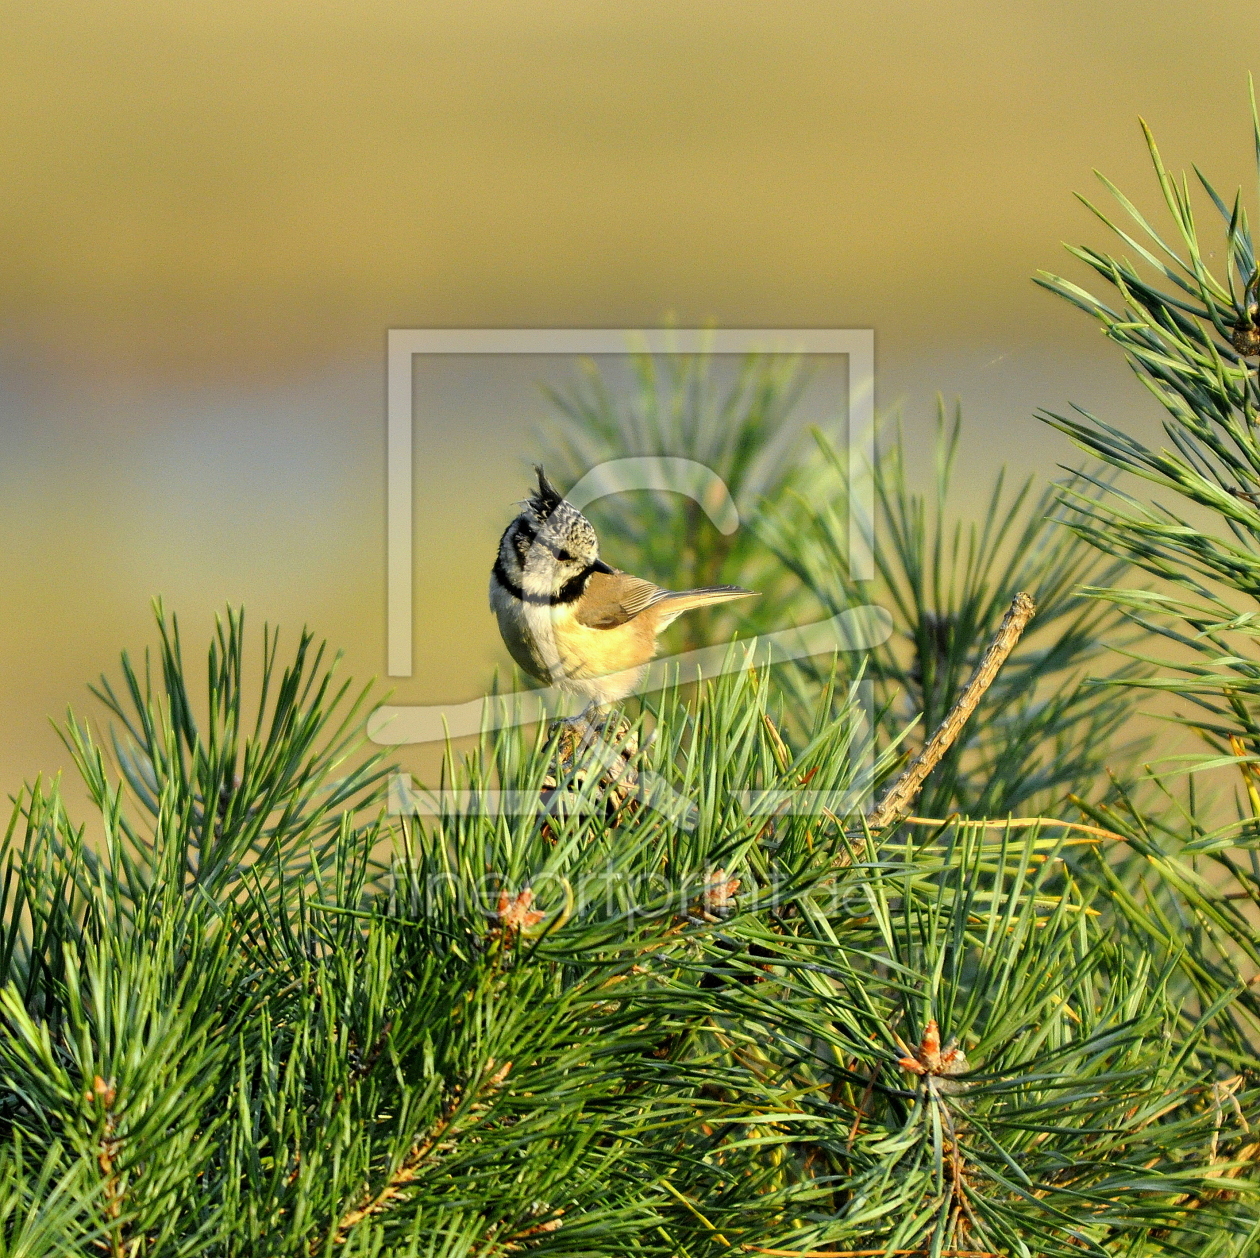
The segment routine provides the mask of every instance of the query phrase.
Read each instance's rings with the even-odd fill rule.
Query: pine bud
[[[1247,309],[1245,319],[1235,324],[1231,337],[1232,346],[1242,357],[1250,357],[1260,355],[1260,329],[1257,325],[1257,318],[1260,314],[1260,305],[1252,304]]]

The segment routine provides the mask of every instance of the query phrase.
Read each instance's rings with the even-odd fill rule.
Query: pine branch
[[[1025,628],[1036,612],[1035,602],[1027,592],[1016,594],[997,632],[957,700],[929,741],[883,796],[879,804],[865,819],[870,830],[882,830],[895,823],[909,806],[925,780],[951,747],[1018,642]]]
[[[464,1107],[464,1097],[457,1094],[448,1104],[435,1125],[410,1151],[378,1190],[369,1190],[356,1207],[342,1216],[332,1231],[333,1245],[340,1245],[346,1240],[351,1229],[368,1217],[385,1211],[415,1179],[421,1167],[437,1147],[461,1130],[457,1120]],[[476,1118],[479,1105],[500,1088],[513,1063],[508,1062],[497,1070],[493,1070],[495,1063],[491,1058],[486,1065],[486,1071],[493,1071],[478,1086],[466,1111]],[[328,1242],[326,1236],[311,1243],[310,1254],[319,1253]]]

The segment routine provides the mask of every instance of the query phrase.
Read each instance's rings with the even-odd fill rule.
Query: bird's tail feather
[[[694,609],[746,597],[756,596],[758,592],[735,586],[726,585],[665,593],[656,603],[659,609],[661,627],[671,622],[681,614]]]

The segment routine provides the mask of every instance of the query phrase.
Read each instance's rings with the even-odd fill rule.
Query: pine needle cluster
[[[247,702],[244,623],[230,614],[209,652],[205,694],[192,695],[176,627],[159,609],[160,646],[152,672],[124,663],[123,688],[99,690],[115,720],[117,778],[83,722],[67,731],[105,827],[96,846],[69,819],[54,787],[38,784],[20,801],[5,841],[0,974],[0,1252],[29,1255],[206,1255],[793,1254],[862,1250],[987,1254],[1227,1252],[1240,1189],[1221,1178],[1251,1155],[1233,1115],[1254,1100],[1226,1047],[1224,1000],[1189,1011],[1175,949],[1118,939],[1091,880],[1074,871],[1098,842],[1078,829],[956,823],[873,832],[851,819],[889,763],[861,756],[864,714],[851,695],[824,696],[816,725],[796,743],[783,731],[769,673],[737,670],[691,698],[670,690],[642,715],[644,768],[692,804],[685,819],[589,777],[566,793],[564,807],[518,817],[454,806],[423,825],[380,809],[381,765],[350,753],[354,702],[305,636],[284,669],[268,632],[259,698]],[[507,728],[449,767],[464,800],[501,788],[539,794],[557,766],[554,737]]]

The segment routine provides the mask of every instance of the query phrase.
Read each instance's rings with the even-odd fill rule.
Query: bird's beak
[[[602,560],[596,559],[591,566],[594,572],[596,572],[610,575],[616,573],[614,569]]]

